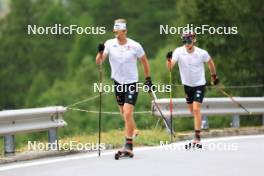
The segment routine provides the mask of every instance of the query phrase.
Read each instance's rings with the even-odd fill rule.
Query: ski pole
[[[101,147],[100,149],[101,141],[101,116],[102,112],[101,114],[102,104],[102,63],[100,63],[99,66],[99,81],[100,85],[99,96],[99,113],[98,128],[98,136],[99,134],[98,138],[99,142],[98,140],[99,147],[98,145],[98,155],[100,158],[101,152]],[[102,52],[100,52],[100,59],[102,59]]]
[[[154,91],[150,91],[152,92],[149,92],[149,94],[152,99],[155,106],[159,112],[164,122],[167,129],[169,129],[171,136],[174,136],[174,133],[172,127],[171,129],[172,125],[170,125],[168,120],[164,115],[161,110],[156,101],[157,99],[156,95]],[[171,138],[172,140],[172,137]]]
[[[173,110],[172,95],[172,89],[170,92],[170,120],[171,130],[172,128],[173,123],[172,114]],[[171,65],[172,67],[171,63],[171,59],[169,59],[169,64],[170,70],[169,68],[170,73],[169,77],[170,85],[172,85],[172,69]],[[172,142],[172,137],[173,133],[172,135],[172,129],[171,132],[171,140]]]
[[[238,102],[229,94],[225,91],[224,90],[222,87],[218,86],[216,86],[219,91],[224,95],[230,98],[232,102],[238,106],[239,107],[246,111],[248,114],[252,114],[253,113],[249,111],[243,106]]]

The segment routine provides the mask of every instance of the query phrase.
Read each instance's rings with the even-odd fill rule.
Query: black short
[[[124,103],[129,103],[127,104],[135,105],[137,100],[138,92],[136,89],[136,84],[138,83],[122,84],[121,84],[116,81],[114,81],[115,89],[115,94],[118,105],[124,105]]]
[[[203,100],[205,93],[205,85],[194,87],[192,87],[184,85],[184,89],[186,97],[186,100],[187,104],[192,104],[194,100],[195,101],[201,103],[203,102]]]

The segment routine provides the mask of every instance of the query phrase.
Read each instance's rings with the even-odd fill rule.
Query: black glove
[[[216,74],[212,74],[214,75],[211,75],[211,85],[218,85],[220,81]]]
[[[148,87],[148,92],[151,92],[155,90],[152,82],[151,77],[146,77],[146,79],[144,80],[146,80],[144,84],[145,85]]]
[[[168,52],[166,56],[167,60],[170,60],[172,57],[173,52],[171,51],[169,52]]]
[[[103,43],[100,43],[98,46],[98,52],[101,53],[104,51],[105,47]]]

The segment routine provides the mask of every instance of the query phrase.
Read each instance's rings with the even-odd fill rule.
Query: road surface
[[[229,176],[236,176],[263,175],[264,167],[264,135],[254,135],[250,136],[242,136],[221,138],[207,139],[203,140],[204,150],[193,150],[187,151],[183,148],[186,142],[178,142],[170,145],[150,147],[135,148],[134,155],[136,156],[132,159],[114,160],[114,151],[103,151],[101,157],[99,158],[96,153],[88,153],[42,159],[15,163],[2,165],[0,167],[0,176],[51,176],[55,175],[60,176],[86,176],[90,175],[95,176],[116,176],[120,175],[127,176],[155,176],[170,175],[189,176],[187,175],[204,176],[210,175],[217,176]]]

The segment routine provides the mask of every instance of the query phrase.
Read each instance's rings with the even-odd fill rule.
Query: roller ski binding
[[[189,143],[185,145],[185,149],[187,150],[194,149],[202,149],[202,145],[200,141],[190,141]]]
[[[132,158],[134,157],[133,150],[133,144],[132,139],[126,139],[126,142],[123,148],[123,149],[117,151],[119,152],[115,153],[115,157],[114,155],[115,160],[119,160],[121,158]]]

